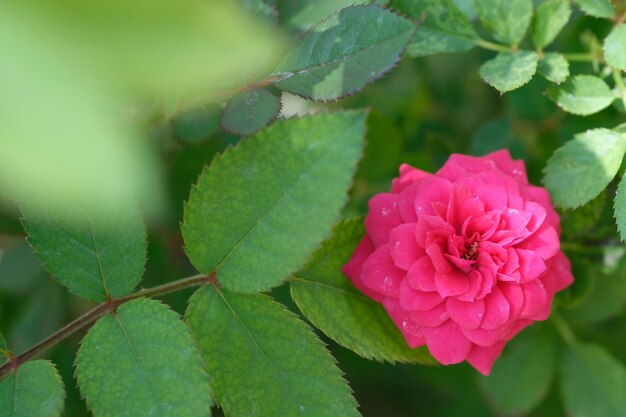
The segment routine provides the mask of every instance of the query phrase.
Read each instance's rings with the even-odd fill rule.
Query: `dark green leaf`
[[[609,106],[615,99],[615,94],[603,80],[597,77],[589,75],[576,75],[571,78],[564,84],[558,87],[554,86],[549,89],[547,93],[549,98],[553,100],[563,110],[573,114],[584,116],[595,113]]]
[[[45,275],[47,280],[47,274],[43,270],[39,261],[34,254],[32,249],[24,239],[20,238],[20,240],[2,248],[2,256],[0,256],[0,290],[12,295],[22,295],[32,290]]]
[[[310,254],[328,234],[346,200],[346,194],[364,145],[365,113],[352,111],[333,114],[323,114],[278,122],[216,158],[211,166],[205,169],[192,193],[186,209],[182,229],[187,253],[194,266],[200,271],[207,274],[216,271],[219,283],[232,290],[250,292],[266,290],[278,284],[304,263]]]
[[[532,0],[475,0],[476,8],[481,21],[484,26],[493,36],[497,40],[506,44],[515,46],[519,44],[524,37],[531,21],[533,12],[532,7]]]
[[[579,134],[555,152],[548,162],[545,171],[544,182],[549,191],[554,202],[561,207],[574,208],[590,201],[598,195],[615,176],[619,168],[626,149],[626,137],[622,134],[606,129],[592,129]]]
[[[359,218],[340,222],[336,227],[332,238],[325,242],[322,247],[313,256],[312,260],[299,272],[294,275],[291,285],[291,295],[306,318],[314,325],[339,344],[366,358],[392,362],[401,362],[436,363],[424,348],[410,349],[399,331],[380,304],[373,301],[357,290],[341,272],[341,268],[349,259],[354,249],[364,233],[363,220]]]
[[[625,174],[620,180],[614,202],[614,213],[618,229],[622,240],[626,240],[626,178]]]
[[[281,109],[281,104],[280,99],[270,92],[261,88],[254,88],[238,95],[232,98],[228,103],[223,112],[221,124],[222,128],[227,131],[242,135],[247,135],[255,132],[264,127],[277,117]]]
[[[0,356],[2,356],[6,357],[8,352],[8,349],[6,340],[2,333],[0,333]],[[4,362],[4,359],[0,358],[0,364]]]
[[[479,377],[479,383],[491,403],[503,412],[514,414],[526,414],[538,405],[546,395],[554,378],[557,358],[557,342],[554,336],[554,329],[544,323],[534,325],[515,338],[507,347],[504,353],[495,363],[489,377]]]
[[[354,399],[334,360],[308,326],[281,305],[264,295],[239,294],[210,287],[201,288],[191,299],[186,317],[205,360],[217,401],[224,410],[226,415],[232,417],[292,417],[306,415],[321,417],[359,417]]]
[[[531,80],[537,69],[538,56],[535,52],[525,51],[511,52],[501,52],[494,58],[484,63],[480,69],[480,75],[486,82],[502,93],[516,89],[527,83]]]
[[[81,393],[96,417],[150,417],[155,416],[210,417],[211,398],[208,378],[203,366],[203,362],[189,331],[178,315],[159,302],[146,299],[136,299],[120,306],[115,313],[111,313],[99,319],[83,340],[76,359],[76,376]]]
[[[594,17],[610,19],[615,17],[616,15],[615,9],[612,4],[610,0],[574,0],[579,6],[583,12]]]
[[[187,144],[198,144],[209,138],[219,130],[220,116],[222,109],[218,104],[209,104],[187,110],[177,116],[172,123],[174,133],[177,140]]]
[[[105,301],[109,296],[115,298],[126,294],[132,290],[140,280],[143,273],[147,246],[145,225],[139,211],[128,209],[115,216],[96,210],[84,210],[76,208],[71,216],[66,212],[51,210],[45,213],[25,205],[21,208],[24,215],[23,224],[29,236],[29,241],[45,268],[54,275],[56,279],[73,293],[95,301]]]
[[[61,415],[65,393],[63,383],[55,367],[51,362],[43,360],[37,360],[23,363],[17,371],[10,373],[0,381],[0,417],[57,417]]]
[[[542,49],[553,41],[568,21],[571,15],[571,8],[568,0],[545,0],[537,9],[534,18],[532,32],[532,38],[533,42],[537,48]]]
[[[626,370],[623,365],[614,358],[605,350],[601,347],[588,344],[579,344],[570,347],[566,350],[562,365],[562,379],[561,388],[566,414],[573,417],[626,417]]]
[[[626,70],[626,25],[622,24],[618,24],[604,40],[604,55],[607,63],[613,67],[622,70]]]
[[[466,15],[461,12],[451,0],[394,0],[390,4],[398,10],[421,21],[415,35],[407,47],[407,54],[411,56],[416,57],[446,52],[461,52],[469,50],[475,46],[474,41],[478,37]]]
[[[346,8],[320,22],[305,34],[280,64],[276,72],[285,75],[285,79],[275,83],[279,88],[298,95],[316,100],[333,100],[356,92],[372,81],[380,77],[394,66],[415,30],[415,26],[409,21],[385,9],[375,6],[366,5]]]
[[[291,29],[295,29],[299,31],[306,31],[321,20],[342,9],[350,6],[364,4],[376,4],[383,5],[387,3],[387,0],[315,0],[313,1],[282,1],[280,13],[281,26],[283,25]]]
[[[548,80],[558,84],[562,83],[568,78],[570,73],[569,68],[569,63],[562,54],[554,52],[549,52],[544,54],[543,58],[541,58],[538,64],[537,71]]]

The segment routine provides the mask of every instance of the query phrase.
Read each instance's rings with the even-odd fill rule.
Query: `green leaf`
[[[267,296],[256,294],[238,294],[208,286],[199,290],[191,299],[186,317],[205,360],[217,401],[229,417],[244,417],[252,415],[256,417],[287,417],[309,415],[320,417],[353,417],[360,416],[350,390],[331,356],[308,326],[285,308]]]
[[[186,144],[199,144],[219,131],[220,117],[222,109],[219,105],[210,103],[203,106],[189,109],[181,113],[173,120],[172,124],[174,135],[177,140]]]
[[[484,63],[480,69],[480,75],[486,82],[502,93],[516,89],[527,83],[531,80],[537,69],[538,56],[535,52],[525,51],[511,52],[501,52],[494,58]]]
[[[151,416],[210,417],[211,398],[208,378],[200,355],[188,329],[176,313],[158,301],[145,299],[138,299],[122,305],[116,311],[99,319],[82,341],[76,360],[76,377],[81,393],[96,417]]]
[[[502,356],[495,362],[490,377],[479,377],[479,384],[489,401],[493,405],[504,414],[524,415],[537,406],[547,394],[554,378],[557,358],[556,343],[553,328],[545,324],[541,323],[534,325],[515,338],[509,345]]]
[[[208,274],[216,271],[219,283],[232,290],[247,292],[263,291],[275,286],[303,264],[311,253],[328,235],[346,199],[346,195],[363,148],[366,114],[362,112],[348,111],[334,114],[324,114],[280,121],[227,151],[204,170],[191,194],[189,202],[186,207],[182,229],[187,253],[193,265],[201,272]]]
[[[222,128],[230,132],[242,135],[247,135],[255,132],[264,127],[277,117],[281,109],[281,104],[280,99],[270,92],[261,88],[253,88],[234,97],[229,101],[223,112],[221,124]]]
[[[569,63],[562,54],[554,52],[549,52],[544,54],[543,58],[539,61],[537,69],[538,73],[545,77],[549,81],[559,84],[563,82],[568,78],[570,73],[569,68]]]
[[[620,236],[623,241],[626,240],[626,174],[620,180],[616,194],[614,202],[614,215],[616,220],[617,226]]]
[[[622,24],[618,24],[605,39],[603,48],[606,61],[612,67],[622,70],[626,70],[626,25]]]
[[[493,36],[497,40],[506,44],[516,46],[521,42],[525,35],[531,20],[533,12],[532,7],[532,0],[476,0],[475,5],[482,24]]]
[[[571,8],[568,0],[547,0],[540,4],[536,11],[534,18],[532,32],[532,38],[533,42],[538,49],[542,49],[553,41],[568,21],[571,15]]]
[[[312,260],[299,272],[293,276],[291,286],[291,294],[298,307],[309,321],[337,343],[366,358],[392,362],[428,363],[432,364],[436,363],[424,348],[410,349],[399,331],[382,306],[364,295],[351,284],[341,271],[342,266],[348,261],[354,249],[364,234],[363,220],[358,218],[341,222],[335,228],[333,235],[313,256]]]
[[[592,129],[577,135],[554,153],[548,162],[545,171],[544,182],[549,191],[554,202],[561,207],[574,208],[588,202],[600,194],[617,173],[626,149],[626,136],[622,134],[606,129]]]
[[[0,417],[59,417],[62,412],[65,393],[63,383],[55,367],[51,362],[43,360],[28,361],[21,365],[16,372],[10,373],[0,381]]]
[[[549,98],[555,102],[563,110],[573,114],[584,116],[598,112],[607,107],[615,100],[615,94],[603,80],[597,77],[589,75],[576,75],[568,80],[566,83],[558,87],[554,86],[548,89],[547,94]]]
[[[24,226],[29,236],[29,241],[43,265],[60,283],[68,288],[71,292],[94,301],[105,301],[109,297],[117,298],[130,292],[136,285],[143,274],[147,247],[145,226],[140,212],[127,206],[121,212],[113,214],[93,209],[75,209],[70,216],[67,211],[62,213],[58,210],[41,211],[25,204],[22,207]]]
[[[0,365],[1,365],[7,361],[5,360],[9,358],[9,352],[6,340],[2,333],[0,333]]]
[[[451,0],[396,0],[391,2],[392,6],[403,13],[421,21],[414,37],[407,47],[407,55],[415,57],[424,56],[438,53],[467,51],[475,46],[474,41],[478,37],[469,20],[457,7]]]
[[[415,26],[409,21],[387,10],[376,6],[365,5],[349,7],[321,21],[305,34],[279,65],[276,72],[283,74],[286,78],[274,84],[281,89],[314,100],[333,100],[357,92],[370,82],[380,77],[397,63],[404,48],[414,32]]]
[[[376,4],[383,5],[388,2],[385,0],[315,0],[313,1],[283,1],[280,5],[280,14],[281,26],[300,31],[306,31],[321,20],[342,9],[350,6],[362,4]]]
[[[565,353],[562,364],[562,377],[561,388],[566,414],[573,417],[626,417],[626,370],[622,364],[614,358],[602,347],[589,344],[577,344],[568,348]]]
[[[610,0],[574,0],[579,6],[583,12],[589,15],[594,17],[610,19],[615,17],[616,15],[615,9],[612,4]]]

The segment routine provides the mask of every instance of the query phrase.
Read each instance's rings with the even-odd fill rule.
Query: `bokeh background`
[[[554,150],[578,133],[593,127],[614,127],[625,119],[621,109],[615,107],[586,118],[564,114],[543,93],[549,83],[538,76],[521,89],[502,96],[479,79],[478,67],[494,53],[477,49],[468,53],[402,60],[391,72],[352,97],[333,103],[311,103],[284,93],[282,117],[340,108],[370,108],[367,150],[358,172],[344,216],[365,214],[369,197],[386,190],[403,161],[433,173],[453,152],[480,155],[507,147],[514,157],[525,160],[531,182],[540,185],[544,166]],[[40,101],[55,98],[68,113],[74,105],[104,98],[126,103],[130,91],[137,97],[154,97],[154,83],[164,82],[177,92],[180,87],[172,75],[188,66],[169,65],[160,76],[146,81],[140,76],[166,59],[187,59],[186,55],[161,55],[149,51],[130,68],[110,66],[121,74],[136,73],[132,78],[106,79],[108,84],[118,86],[121,93],[111,97],[98,90],[67,94],[64,68],[92,76],[90,70],[59,62],[59,74],[44,78],[43,70],[31,69],[43,86],[51,88],[35,98],[41,106],[29,107],[15,81],[16,73],[0,69],[0,86],[14,84],[16,96],[0,97],[0,122],[18,116],[28,123],[44,124],[37,130],[22,132],[18,126],[0,128],[0,154],[12,148],[18,131],[33,139],[11,169],[0,169],[0,270],[0,330],[7,336],[12,350],[20,353],[94,305],[68,293],[43,270],[25,240],[11,184],[17,184],[35,168],[34,161],[72,168],[68,175],[80,176],[99,139],[86,136],[66,139],[67,150],[40,152],[40,143],[54,144],[68,128],[62,118],[75,119],[80,134],[89,133],[95,126],[83,126],[83,113],[73,114],[53,111],[55,102]],[[195,273],[183,251],[180,230],[184,202],[202,167],[221,151],[242,138],[220,130],[221,101],[168,113],[180,101],[166,91],[158,105],[140,106],[132,129],[114,126],[142,146],[132,146],[142,164],[115,160],[127,148],[113,149],[110,160],[98,161],[94,181],[120,176],[138,181],[126,193],[141,191],[144,210],[149,218],[149,245],[147,269],[141,286],[150,287]],[[626,363],[626,316],[622,313],[626,296],[626,263],[605,193],[582,209],[562,213],[564,247],[574,263],[576,284],[556,301],[581,339],[605,346],[613,356]],[[482,376],[466,364],[444,367],[382,364],[365,360],[325,339],[350,383],[365,417],[407,417],[500,416],[481,387]],[[277,55],[317,13],[322,17],[343,2],[278,1],[280,36],[267,32],[268,53]],[[89,415],[73,381],[73,360],[82,334],[76,334],[45,354],[59,366],[67,391],[65,417],[76,417]],[[611,28],[610,23],[576,14],[553,46],[554,50],[583,51],[595,34],[601,40]],[[565,416],[557,385],[553,382],[541,404],[529,416]],[[81,193],[81,181],[75,183],[68,198],[63,181],[51,184],[39,182],[44,173],[35,175],[35,187],[45,187],[49,198],[65,200]],[[22,43],[9,44],[10,28],[0,29],[0,44],[12,49],[17,60],[34,39],[24,38]],[[166,296],[165,301],[183,314],[191,289]],[[285,287],[274,290],[273,295],[295,310]],[[205,35],[223,39],[233,36],[229,28],[223,28]],[[82,84],[99,86],[100,75],[80,78]],[[98,123],[106,123],[110,113],[94,105],[107,116],[86,114]],[[160,34],[162,14],[154,13],[152,30]],[[574,64],[572,73],[593,71],[590,64]],[[532,326],[543,328],[561,343],[550,322]],[[246,57],[244,61],[264,66],[263,57]],[[471,14],[471,1],[457,3]],[[191,96],[202,90],[198,85],[208,81],[200,78]],[[108,196],[114,204],[127,194]],[[128,18],[128,27],[146,20]],[[192,65],[207,65],[211,62],[194,61]],[[79,52],[66,47],[68,56]],[[216,47],[214,53],[229,53]],[[614,193],[614,184],[605,192]],[[250,41],[242,34],[242,44]]]

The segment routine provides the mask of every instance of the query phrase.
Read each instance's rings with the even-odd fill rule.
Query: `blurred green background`
[[[547,81],[538,77],[519,90],[502,96],[480,80],[477,68],[494,53],[476,50],[468,53],[404,60],[387,75],[353,97],[329,104],[313,104],[296,97],[283,95],[283,116],[344,107],[370,107],[368,146],[345,211],[346,216],[364,214],[371,195],[387,190],[401,162],[406,162],[432,173],[454,152],[479,155],[507,147],[514,156],[525,160],[531,183],[540,184],[543,168],[553,151],[576,133],[595,127],[612,127],[621,123],[625,116],[616,107],[585,118],[565,114],[544,96]],[[149,158],[144,168],[151,170],[158,192],[145,200],[160,207],[149,223],[149,246],[147,270],[141,286],[150,287],[195,273],[183,251],[179,224],[182,218],[183,203],[202,168],[219,152],[238,141],[239,137],[220,131],[219,118],[223,103],[217,102],[188,110],[172,118],[146,118],[139,132],[135,132]],[[557,300],[581,339],[602,344],[619,360],[626,363],[626,316],[622,313],[626,291],[626,269],[608,202],[604,194],[586,206],[573,212],[563,213],[563,231],[567,254],[574,259],[576,284]],[[482,376],[466,364],[446,367],[432,367],[383,364],[367,361],[325,339],[352,387],[365,417],[409,417],[498,416],[488,396],[482,392],[477,382]],[[69,294],[42,269],[25,241],[16,206],[8,199],[0,205],[0,329],[6,336],[13,351],[20,353],[94,305]],[[82,334],[77,334],[57,346],[46,355],[59,366],[67,391],[65,417],[89,415],[73,381],[73,359]],[[581,34],[595,33],[601,39],[610,29],[610,23],[576,15],[555,44],[555,50],[582,51]],[[528,415],[558,417],[564,414],[557,387],[553,382],[544,401]],[[278,2],[279,16],[291,17],[285,25],[286,33],[299,30],[305,2]],[[166,301],[183,314],[191,289],[166,296]],[[292,308],[287,289],[283,287],[275,290],[273,295]],[[593,71],[589,63],[572,67],[572,73]],[[117,165],[107,165],[106,173],[116,173]],[[50,191],[62,195],[63,190],[57,187]],[[0,135],[0,145],[8,140]],[[606,193],[614,193],[614,183]],[[608,293],[612,304],[606,307]],[[37,110],[45,113],[48,106]]]

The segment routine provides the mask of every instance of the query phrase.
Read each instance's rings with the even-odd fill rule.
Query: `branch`
[[[187,288],[216,282],[215,274],[207,275],[199,274],[168,283],[153,288],[143,289],[123,297],[102,303],[57,331],[23,353],[17,356],[9,355],[9,361],[0,368],[0,380],[9,373],[17,370],[19,366],[41,353],[45,351],[77,332],[89,327],[97,320],[101,317],[115,310],[121,305],[127,302],[138,298],[147,297],[156,297]]]

